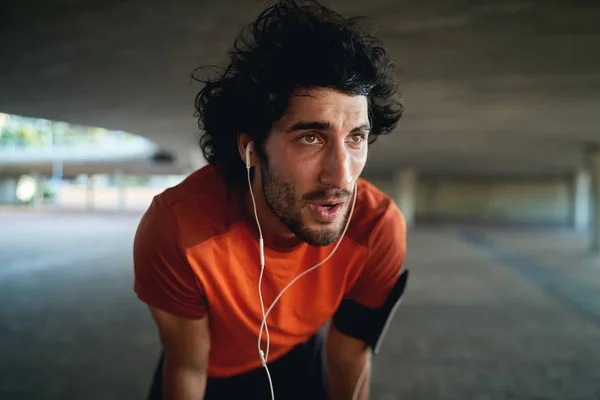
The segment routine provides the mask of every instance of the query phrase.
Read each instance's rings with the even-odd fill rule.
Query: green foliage
[[[0,147],[29,148],[60,146],[72,147],[77,146],[87,146],[92,147],[110,141],[116,141],[121,142],[139,139],[139,136],[120,131],[115,131],[102,128],[85,126],[59,121],[51,121],[43,119],[18,116],[0,113]]]

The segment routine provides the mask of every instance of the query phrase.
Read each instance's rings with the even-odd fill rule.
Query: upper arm
[[[336,328],[335,324],[330,324],[327,336],[327,353],[328,361],[334,364],[346,364],[354,360],[358,354],[359,355],[364,354],[367,349],[365,342],[361,340],[345,334],[341,332]]]
[[[206,316],[206,305],[203,291],[199,281],[187,260],[186,249],[177,224],[169,209],[162,205],[159,198],[155,198],[150,207],[141,220],[135,235],[133,250],[134,272],[134,290],[139,298],[153,308],[164,311],[174,316],[189,319],[198,319]]]
[[[207,375],[210,346],[209,322],[203,289],[200,282],[187,257],[187,248],[171,210],[162,203],[160,198],[155,198],[147,212],[143,216],[136,233],[133,250],[135,279],[134,289],[138,297],[148,305],[159,333],[164,352],[162,375],[162,392],[169,398],[202,398]]]
[[[148,210],[141,219],[134,240],[134,289],[138,297],[148,305],[158,330],[165,353],[165,365],[172,369],[183,368],[192,371],[202,371],[206,368],[210,343],[207,314],[203,291],[195,274],[188,262],[186,254],[186,247],[175,219],[168,208],[161,203],[160,198],[155,198]]]
[[[189,319],[176,316],[156,308],[150,307],[151,313],[159,331],[160,337],[165,353],[165,362],[168,367],[183,368],[202,372],[206,371],[208,364],[208,359],[210,348],[210,338],[208,317],[204,317],[199,319]]]
[[[346,294],[333,318],[334,332],[349,337],[342,341],[352,347],[355,339],[377,350],[380,340],[385,332],[385,328],[395,309],[397,303],[402,295],[406,281],[406,274],[401,275],[406,251],[406,227],[403,217],[393,202],[371,233],[369,241],[369,252],[368,257],[359,274]]]
[[[368,257],[359,275],[345,297],[346,300],[350,300],[369,308],[380,308],[396,284],[404,263],[406,252],[406,224],[400,211],[392,202],[381,219],[371,232],[368,243]]]

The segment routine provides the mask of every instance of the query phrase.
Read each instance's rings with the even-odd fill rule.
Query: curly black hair
[[[263,11],[254,22],[241,31],[229,53],[229,64],[214,78],[204,80],[193,77],[205,84],[195,99],[196,114],[201,131],[200,146],[207,161],[223,173],[228,183],[239,182],[245,178],[246,170],[237,148],[237,133],[248,133],[255,142],[258,155],[266,160],[263,145],[272,126],[284,113],[291,93],[294,89],[315,87],[330,88],[346,94],[368,96],[371,129],[369,144],[373,143],[379,135],[387,134],[395,128],[403,113],[403,106],[396,96],[397,86],[396,69],[379,40],[361,28],[362,17],[346,18],[313,0],[281,0]]]

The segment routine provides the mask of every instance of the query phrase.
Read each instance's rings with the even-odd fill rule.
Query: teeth
[[[330,204],[328,205],[323,205],[321,206],[329,209],[335,206],[336,205]]]

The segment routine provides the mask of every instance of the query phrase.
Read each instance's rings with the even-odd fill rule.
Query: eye
[[[300,140],[307,144],[316,144],[318,143],[318,139],[317,135],[313,134],[306,134],[300,138]]]
[[[361,133],[354,133],[351,137],[351,143],[354,144],[359,144],[365,139],[365,135]]]

